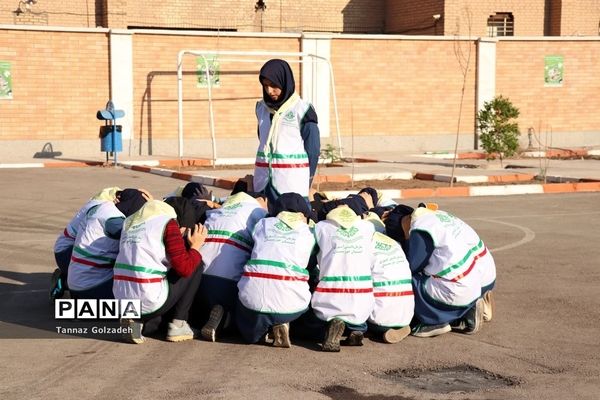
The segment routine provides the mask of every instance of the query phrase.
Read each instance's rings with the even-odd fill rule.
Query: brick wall
[[[596,0],[562,0],[561,29],[561,36],[590,35],[600,35],[600,1]]]
[[[225,37],[212,37],[156,35],[136,34],[134,38],[133,58],[134,62],[134,136],[142,142],[148,142],[154,139],[176,139],[178,134],[177,84],[176,65],[178,52],[183,49],[246,50],[263,50],[285,52],[299,52],[299,42],[297,38]],[[256,134],[255,104],[262,96],[261,86],[258,80],[258,71],[264,62],[235,62],[221,61],[220,66],[220,87],[212,87],[212,93],[216,136],[220,138],[253,138]],[[184,57],[183,72],[184,114],[184,127],[185,137],[191,139],[210,138],[209,115],[207,96],[207,88],[197,86],[197,56],[188,55]],[[299,90],[300,77],[298,64],[292,64]]]
[[[424,0],[417,2],[410,0],[387,0],[385,8],[385,29],[386,33],[408,34],[419,35],[428,35],[443,34],[444,29],[443,26],[444,22],[441,18],[437,23],[432,16],[438,14],[443,17],[444,11],[444,0]]]
[[[454,54],[453,41],[391,40],[351,40],[335,39],[332,44],[332,59],[335,76],[342,135],[357,135],[378,136],[397,135],[450,135],[456,133],[462,84],[462,73]],[[475,48],[473,42],[460,42],[466,52],[471,48],[472,54],[465,93],[463,113],[460,130],[461,134],[473,135],[475,99]]]
[[[445,1],[445,35],[452,35],[459,33],[464,36],[469,33],[469,25],[467,15],[468,11],[471,16],[471,26],[470,31],[472,35],[479,36],[488,36],[487,25],[488,18],[496,13],[511,12],[514,17],[514,36],[544,36],[544,30],[546,0],[532,0],[528,1],[516,0],[497,0],[479,1],[471,0],[462,2],[449,1]]]
[[[56,32],[45,31],[0,30],[0,43],[11,44],[0,48],[0,61],[10,62],[13,81],[13,100],[0,100],[0,140],[49,140],[64,139],[68,140],[97,138],[99,123],[96,119],[96,111],[104,106],[109,97],[108,39],[105,33]]]
[[[496,93],[509,98],[520,111],[519,123],[522,132],[527,132],[527,127],[532,127],[538,132],[545,132],[551,129],[554,134],[554,141],[566,142],[570,134],[586,132],[596,132],[596,141],[587,145],[600,145],[600,115],[598,111],[600,104],[600,82],[596,77],[600,63],[600,41],[510,41],[500,41],[497,46]],[[564,59],[564,82],[562,87],[544,87],[544,56],[562,55]]]

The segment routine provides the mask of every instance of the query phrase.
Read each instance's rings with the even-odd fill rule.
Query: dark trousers
[[[74,299],[114,299],[113,290],[113,280],[112,278],[100,284],[89,289],[76,291],[77,290],[70,290],[71,296]]]
[[[54,253],[55,257],[56,264],[61,272],[61,278],[63,282],[63,286],[66,286],[68,274],[68,269],[72,254],[73,248],[72,246],[68,248],[59,252]]]
[[[167,275],[169,287],[169,294],[164,304],[157,310],[152,313],[142,316],[142,320],[144,323],[144,334],[149,334],[158,330],[167,319],[189,320],[189,312],[200,284],[202,276],[202,270],[198,266],[195,271],[188,277],[182,277],[178,275],[171,269]]]

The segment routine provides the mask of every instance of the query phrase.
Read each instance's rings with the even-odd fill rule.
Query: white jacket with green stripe
[[[490,252],[474,230],[463,221],[451,214],[440,210],[435,211],[424,208],[417,208],[412,214],[410,231],[420,230],[429,234],[434,244],[434,250],[423,272],[430,277],[424,282],[424,288],[429,296],[434,300],[451,306],[467,306],[481,296],[481,288],[495,280],[495,264]]]
[[[177,218],[175,211],[170,205],[158,200],[153,200],[148,202],[138,211],[125,220],[120,242],[120,249],[114,269],[113,293],[116,299],[141,299],[142,314],[149,314],[159,309],[167,299],[169,290],[166,275],[171,266],[167,258],[163,239],[166,226],[169,221]]]
[[[113,218],[124,218],[123,214],[118,210],[113,202],[104,202],[89,209],[79,227],[75,240],[71,260],[69,265],[68,282],[69,288],[76,291],[88,290],[109,280],[113,277],[113,266],[119,250],[119,240],[108,237],[105,232],[106,222]]]
[[[350,324],[362,324],[367,320],[373,309],[374,305],[372,270],[374,263],[374,255],[372,241],[375,231],[372,223],[362,219],[346,206],[335,208],[328,214],[325,220],[315,224],[315,235],[319,249],[317,259],[319,266],[319,281],[312,298],[311,305],[316,316],[323,321],[328,321],[334,318],[338,318]]]
[[[308,281],[309,277],[307,266],[315,244],[315,240],[312,231],[306,223],[306,218],[296,213],[281,212],[277,217],[271,217],[260,220],[256,225],[253,233],[254,245],[251,257],[244,267],[244,272],[238,284],[240,302],[247,308],[261,313],[289,314],[307,310],[311,297]]]
[[[384,234],[376,232],[373,238],[373,244],[375,261],[372,273],[375,304],[368,321],[376,325],[389,328],[398,328],[410,325],[414,312],[414,298],[411,272],[408,261],[399,243]]]
[[[256,108],[256,114],[258,121],[259,145],[257,152],[253,182],[254,190],[259,191],[264,190],[269,181],[279,194],[294,192],[308,198],[310,181],[309,159],[304,147],[304,143],[301,134],[301,121],[311,105],[294,94],[275,112],[271,121],[271,111],[263,101],[258,102]]]
[[[216,276],[237,282],[241,277],[244,265],[249,258],[252,251],[253,243],[251,232],[258,221],[267,215],[267,211],[260,206],[256,199],[245,193],[241,192],[228,198],[221,208],[208,211],[205,225],[208,230],[208,237],[200,250],[204,267],[203,274]]]

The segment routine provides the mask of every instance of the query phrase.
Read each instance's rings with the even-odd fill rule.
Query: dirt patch
[[[442,182],[438,181],[413,179],[409,180],[389,179],[391,180],[375,180],[355,181],[354,184],[350,183],[326,182],[318,184],[313,184],[313,188],[318,191],[356,190],[359,190],[365,187],[372,187],[379,190],[386,189],[401,189],[450,187],[449,182]],[[534,180],[530,181],[504,182],[495,183],[491,182],[477,183],[455,182],[453,187],[481,186],[524,184],[538,184],[542,183],[541,181]]]
[[[391,380],[414,390],[423,391],[440,394],[461,393],[465,393],[517,385],[521,383],[518,379],[503,376],[486,371],[470,365],[459,365],[451,367],[420,370],[414,369],[403,369],[387,371],[382,374],[381,377]]]

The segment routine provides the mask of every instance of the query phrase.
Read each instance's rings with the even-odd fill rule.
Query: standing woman
[[[271,59],[260,69],[259,79],[263,90],[263,99],[256,104],[256,114],[258,121],[258,130],[259,144],[257,152],[253,182],[254,190],[264,192],[270,204],[275,204],[275,200],[283,193],[294,192],[308,199],[309,189],[316,170],[320,151],[320,139],[317,116],[312,105],[302,99],[295,91],[295,83],[292,71],[288,63],[279,59]]]

